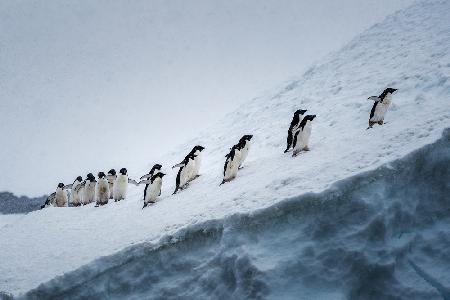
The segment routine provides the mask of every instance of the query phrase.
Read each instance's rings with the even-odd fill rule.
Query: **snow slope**
[[[449,299],[450,293],[449,253],[450,241],[450,202],[447,197],[450,187],[450,131],[448,128],[440,140],[400,159],[372,171],[361,173],[336,183],[322,193],[307,193],[247,214],[240,214],[187,227],[157,244],[143,243],[131,246],[111,256],[102,258],[44,284],[24,295],[26,299],[293,299],[430,299]]]
[[[144,242],[155,245],[179,231],[212,220],[219,220],[236,213],[248,213],[309,192],[320,192],[332,185],[335,181],[377,168],[437,140],[450,122],[450,49],[450,1],[426,1],[414,5],[387,18],[358,37],[341,50],[330,55],[324,62],[313,67],[298,80],[291,82],[277,92],[250,101],[191,141],[158,160],[169,175],[164,178],[163,191],[160,203],[142,211],[142,189],[131,188],[127,201],[98,208],[89,206],[80,208],[53,208],[30,213],[15,223],[0,229],[0,290],[17,295],[26,292],[42,283],[87,264],[102,256],[109,256],[125,248]],[[293,112],[300,107],[318,116],[314,121],[310,151],[294,159],[283,153],[287,129]],[[172,197],[176,173],[170,170],[170,166],[180,161],[195,143],[206,147],[201,171],[203,175],[186,190]],[[235,181],[219,187],[225,152],[243,135],[248,133],[254,134],[254,143],[244,168]],[[386,120],[389,124],[366,131],[368,117],[372,103],[366,100],[368,96],[378,94],[387,86],[398,88]],[[144,173],[155,161],[151,161],[141,170],[129,170],[136,177]]]

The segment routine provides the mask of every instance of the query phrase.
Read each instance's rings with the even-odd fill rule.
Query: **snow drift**
[[[380,167],[439,139],[450,121],[450,50],[450,1],[426,1],[414,5],[387,18],[305,73],[299,80],[291,82],[278,92],[251,100],[210,129],[157,161],[150,160],[142,170],[129,170],[133,178],[143,175],[155,161],[166,167],[161,200],[155,205],[142,211],[142,189],[131,188],[127,200],[102,207],[52,208],[31,213],[0,229],[0,290],[25,297],[106,297],[135,296],[175,298],[179,296],[206,297],[290,297],[294,294],[322,298],[375,296],[397,297],[395,288],[412,297],[446,295],[445,272],[440,272],[440,267],[448,267],[442,246],[448,247],[443,191],[434,180],[421,176],[420,172],[432,167],[433,161],[415,167],[415,154],[393,164],[394,168]],[[287,129],[293,112],[300,107],[315,115],[310,150],[295,159],[283,153]],[[186,190],[172,197],[176,173],[168,169],[180,160],[196,143],[206,147],[200,177]],[[244,168],[235,180],[220,187],[224,156],[243,134],[254,134],[254,143]],[[384,125],[366,131],[371,104],[366,97],[380,93],[387,85],[398,89]],[[433,189],[416,189],[415,184],[429,185]],[[351,177],[328,190],[334,182]],[[413,245],[409,255],[404,245]],[[436,167],[448,165],[447,159]],[[431,170],[428,176],[439,178]],[[422,197],[437,197],[423,201]],[[436,215],[439,208],[444,215]],[[407,177],[414,171],[415,178]]]

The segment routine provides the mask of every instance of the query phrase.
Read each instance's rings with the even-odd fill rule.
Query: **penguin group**
[[[66,185],[59,183],[55,192],[48,197],[41,208],[52,206],[61,207],[72,206],[77,207],[95,202],[96,207],[106,205],[111,200],[117,202],[126,199],[128,185],[132,184],[136,186],[145,185],[143,197],[143,208],[155,203],[161,194],[162,182],[163,178],[166,174],[162,172],[162,164],[154,164],[149,173],[141,176],[139,182],[129,178],[127,168],[122,168],[117,175],[115,169],[111,169],[107,174],[99,172],[97,178],[91,173],[87,174],[85,181],[79,175],[72,184]],[[288,130],[285,153],[292,151],[293,158],[303,151],[309,151],[309,141],[312,131],[312,123],[317,115],[305,115],[307,109],[299,109],[295,111]],[[178,168],[175,188],[173,195],[187,188],[191,182],[199,177],[202,158],[202,153],[206,148],[197,144],[184,158],[181,162],[173,166],[172,169]],[[237,144],[233,145],[225,156],[225,161],[223,169],[223,179],[220,185],[231,181],[236,178],[238,171],[243,168],[243,164],[249,152],[253,135],[244,135],[239,140]],[[392,95],[398,90],[393,88],[387,88],[378,96],[372,96],[367,99],[374,101],[369,118],[369,130],[376,124],[381,125],[385,124],[384,119],[392,100]]]

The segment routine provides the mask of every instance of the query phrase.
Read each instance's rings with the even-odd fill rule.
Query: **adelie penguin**
[[[95,201],[95,196],[96,184],[97,182],[94,175],[91,173],[89,173],[86,178],[84,184],[83,202],[83,206],[91,203]]]
[[[387,88],[378,96],[372,96],[367,99],[374,101],[370,114],[369,121],[369,125],[368,129],[372,128],[375,124],[383,125],[384,119],[392,100],[392,94],[398,89],[391,88]]]
[[[83,181],[81,176],[78,176],[75,180],[71,187],[72,190],[71,195],[71,202],[72,206],[77,207],[82,205],[82,193],[83,189],[82,182]]]
[[[239,169],[241,169],[243,164],[245,160],[248,155],[249,150],[251,145],[251,140],[253,136],[254,135],[244,135],[239,141],[238,145],[240,145],[239,149],[241,155],[239,165]]]
[[[241,163],[241,157],[242,153],[240,149],[243,146],[242,143],[238,143],[238,144],[233,146],[230,151],[226,156],[225,155],[226,159],[224,166],[223,177],[224,175],[223,180],[220,185],[221,185],[232,180],[236,177],[240,163]]]
[[[121,170],[120,168],[119,174],[115,180],[113,189],[114,189],[113,193],[113,197],[115,202],[122,200],[124,200],[126,197],[129,182],[131,184],[138,185],[138,184],[135,180],[128,178],[127,170],[126,168],[122,168]]]
[[[306,115],[302,120],[299,127],[294,136],[293,147],[293,157],[297,156],[302,150],[305,151],[309,151],[309,147],[308,146],[311,133],[312,129],[312,122],[316,116],[317,115]]]
[[[147,185],[146,180],[151,179],[155,173],[159,172],[162,168],[162,165],[158,164],[154,164],[149,173],[142,176],[141,176],[140,180],[139,185],[142,184],[146,184],[145,190],[146,189],[147,189]],[[145,197],[145,191],[144,192],[144,199]]]
[[[202,156],[202,152],[205,148],[202,146],[197,145],[192,149],[182,162],[172,167],[172,169],[178,167],[184,166],[184,160],[186,160],[186,158],[190,156],[194,156],[194,160],[189,166],[185,167],[185,170],[184,170],[187,182],[189,182],[199,177],[199,171],[201,166]]]
[[[109,186],[109,193],[110,191],[109,199],[113,199],[113,197],[114,183],[117,177],[117,175],[115,169],[110,169],[112,170],[109,170],[107,175],[107,179]]]
[[[197,145],[192,149],[190,154],[193,154],[194,156],[194,164],[192,168],[192,170],[189,176],[189,181],[193,180],[199,177],[199,171],[201,166],[202,158],[202,152],[205,148],[202,146]]]
[[[110,196],[109,184],[106,176],[103,172],[99,172],[98,175],[98,180],[96,186],[96,193],[95,191],[96,197],[96,207],[101,206],[107,204]]]
[[[195,161],[195,157],[197,157],[193,154],[188,154],[182,162],[174,166],[173,168],[178,167],[180,167],[179,168],[176,179],[176,187],[173,193],[175,195],[178,191],[183,189],[188,185],[190,177],[192,174],[192,168],[194,167]]]
[[[41,205],[40,209],[43,209],[51,206],[54,205],[55,200],[56,196],[56,192],[55,192],[51,194],[47,197],[47,198],[44,204],[42,205]]]
[[[51,206],[62,207],[67,206],[67,194],[65,190],[66,186],[65,187],[63,183],[59,183],[55,192],[49,195],[46,200],[44,204],[40,207],[41,209],[46,208]]]
[[[158,172],[150,178],[142,181],[139,183],[145,183],[146,185],[144,191],[144,204],[143,208],[144,208],[150,204],[156,203],[156,201],[157,197],[161,195],[162,179],[165,175],[164,173]]]
[[[55,195],[55,202],[54,202],[57,207],[66,207],[68,204],[68,200],[67,193],[65,189],[65,185],[63,183],[59,183],[56,190]]]
[[[285,150],[284,153],[287,153],[293,145],[293,140],[303,118],[304,113],[308,110],[303,110],[302,109],[295,111],[295,112],[289,128],[288,130],[287,141],[287,145]]]

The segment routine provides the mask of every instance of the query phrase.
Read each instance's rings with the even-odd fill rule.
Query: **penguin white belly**
[[[77,206],[81,204],[82,191],[83,191],[82,189],[78,190],[78,186],[81,184],[77,181],[72,187],[71,199],[71,203],[75,206]]]
[[[228,158],[227,161],[227,165],[224,176],[224,180],[227,181],[234,179],[236,177],[241,159],[241,151],[237,151],[236,149],[234,157],[231,161],[231,158]]]
[[[195,177],[199,174],[199,172],[202,160],[201,153],[199,153],[194,159],[194,164],[193,171],[191,175],[191,180],[196,178]]]
[[[388,101],[384,101],[378,103],[375,109],[373,117],[370,120],[370,121],[375,122],[383,121],[384,119],[390,104],[390,102]]]
[[[86,181],[85,188],[84,186],[83,202],[84,204],[88,204],[94,202],[95,198],[95,190],[96,182],[94,182]]]
[[[184,166],[180,172],[180,188],[183,188],[189,181],[192,175],[193,171],[192,172],[193,165],[193,161],[191,161],[185,166]]]
[[[67,206],[67,194],[64,190],[60,189],[59,188],[56,192],[55,199],[55,203],[57,207],[63,207]]]
[[[300,128],[300,130],[297,137],[297,142],[295,146],[294,151],[298,152],[302,150],[307,147],[308,147],[309,140],[311,133],[311,129],[312,129],[310,124],[306,124],[303,129],[302,131]]]
[[[160,193],[162,185],[162,183],[161,179],[157,178],[159,179],[155,179],[153,183],[148,186],[146,196],[144,200],[145,203],[154,202],[156,202],[156,200]]]
[[[108,202],[110,193],[109,188],[109,184],[107,180],[105,179],[99,179],[96,186],[96,200],[98,204],[107,204]]]
[[[113,197],[115,201],[117,201],[125,199],[126,197],[127,190],[128,186],[128,176],[122,175],[118,175],[118,176],[114,183],[114,192]]]
[[[242,165],[246,158],[248,154],[250,147],[251,144],[250,141],[247,141],[244,147],[241,151],[241,156],[240,160],[239,167]]]
[[[114,184],[115,178],[116,180],[115,176],[109,175],[108,174],[107,178],[109,186],[109,193],[110,191],[109,199],[113,199]]]

